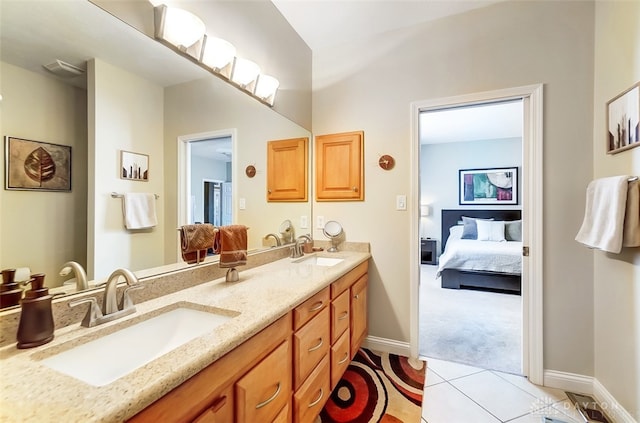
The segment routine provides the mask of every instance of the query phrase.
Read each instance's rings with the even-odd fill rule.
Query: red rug
[[[388,353],[381,353],[361,348],[332,393],[319,417],[322,423],[419,423],[421,418],[421,407],[425,378],[426,362]]]

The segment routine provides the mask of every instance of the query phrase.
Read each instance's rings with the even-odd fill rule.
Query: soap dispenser
[[[49,294],[48,288],[44,287],[44,282],[45,274],[32,274],[30,280],[25,283],[31,283],[31,289],[25,292],[25,296],[21,301],[21,313],[17,336],[17,348],[22,349],[36,347],[50,342],[54,337],[54,326],[52,310],[52,302],[53,296]]]
[[[19,286],[19,283],[15,281],[16,269],[4,269],[2,272],[2,284],[0,284],[0,308],[18,305],[22,296],[22,290]]]

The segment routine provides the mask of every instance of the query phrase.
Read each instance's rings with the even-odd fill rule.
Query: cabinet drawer
[[[338,382],[341,378],[350,363],[350,336],[349,332],[344,332],[338,341],[332,345],[330,357],[331,357],[331,390],[333,390]]]
[[[331,284],[331,298],[334,299],[347,289],[364,274],[368,272],[368,261],[365,261],[345,275],[344,275]]]
[[[212,404],[193,421],[195,423],[226,423],[235,421],[234,420],[233,386],[231,385],[223,391],[212,403]]]
[[[313,422],[322,409],[330,395],[329,378],[329,358],[326,354],[318,366],[314,369],[312,373],[299,390],[294,395],[294,421],[298,423],[309,423]]]
[[[329,304],[329,298],[330,294],[329,287],[327,287],[310,298],[294,309],[293,315],[294,323],[294,330],[297,330],[310,320]]]
[[[291,423],[292,419],[292,417],[291,402],[289,401],[276,417],[273,421],[272,423]]]
[[[350,300],[349,291],[345,291],[339,296],[331,302],[331,341],[332,345],[349,327],[350,319]]]
[[[293,335],[294,353],[294,389],[297,389],[309,375],[319,362],[327,353],[330,347],[330,331],[329,308],[325,307],[322,311]]]
[[[291,362],[290,341],[285,341],[267,357],[250,371],[236,383],[237,421],[249,423],[256,422],[271,422],[288,401],[291,393]]]
[[[368,275],[364,275],[355,283],[351,289],[351,321],[350,325],[351,333],[351,357],[353,358],[357,352],[365,337],[367,332],[367,291]]]

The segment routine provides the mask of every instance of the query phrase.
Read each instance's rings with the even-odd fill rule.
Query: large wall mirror
[[[117,267],[126,267],[146,276],[180,267],[178,226],[189,221],[180,210],[183,204],[191,202],[190,207],[199,207],[200,193],[192,193],[185,199],[186,175],[180,173],[179,152],[185,141],[206,134],[233,134],[233,140],[214,149],[226,170],[215,175],[191,173],[192,190],[216,189],[210,182],[227,182],[230,188],[232,222],[249,226],[249,250],[271,248],[264,236],[276,232],[284,220],[292,221],[297,235],[312,231],[298,226],[301,220],[311,221],[311,202],[271,203],[266,202],[266,142],[275,139],[312,136],[309,131],[126,24],[88,1],[80,0],[53,2],[3,0],[0,4],[1,65],[0,72],[1,135],[72,146],[72,191],[66,192],[0,190],[0,265],[3,269],[27,267],[34,273],[47,273],[46,286],[60,286],[67,278],[58,274],[63,263],[73,260],[87,267],[89,279],[103,280]],[[157,195],[158,226],[150,230],[126,231],[123,224],[122,199],[111,196],[115,193],[149,192]],[[122,179],[119,174],[121,150],[149,155],[149,177],[147,182]],[[65,69],[65,62],[87,70],[82,76],[73,75],[73,69]],[[57,63],[62,77],[43,68],[48,63]],[[247,166],[255,166],[255,176],[250,178],[244,173]]]

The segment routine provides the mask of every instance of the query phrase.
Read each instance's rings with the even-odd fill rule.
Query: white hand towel
[[[157,225],[156,204],[155,195],[148,193],[125,193],[123,200],[123,212],[125,220],[125,227],[130,230],[133,229],[140,229],[151,228]]]
[[[586,195],[586,203],[584,220],[575,240],[589,247],[613,253],[620,253],[622,247],[624,222],[629,176],[617,176],[597,179],[588,184]]]

